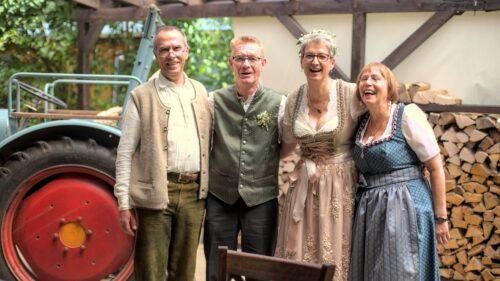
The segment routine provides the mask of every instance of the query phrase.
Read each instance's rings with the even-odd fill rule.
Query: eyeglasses
[[[172,52],[174,56],[178,56],[182,54],[182,53],[187,49],[181,46],[173,46],[172,48],[168,47],[164,48],[160,48],[158,51],[159,56],[162,57],[166,57]]]
[[[234,56],[232,57],[233,61],[234,61],[239,64],[244,64],[246,60],[247,61],[251,64],[255,64],[261,60],[261,58],[259,57],[248,57],[238,56]]]
[[[314,60],[316,57],[320,63],[321,61],[322,63],[327,62],[330,57],[330,55],[328,54],[318,53],[320,54],[306,54],[304,55],[304,59],[309,62],[315,61]]]

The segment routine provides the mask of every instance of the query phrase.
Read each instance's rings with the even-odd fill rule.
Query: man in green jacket
[[[261,85],[259,81],[260,75],[266,63],[262,43],[255,37],[246,36],[233,39],[230,44],[231,52],[229,63],[235,78],[235,85],[212,92],[208,97],[213,103],[213,139],[209,170],[209,192],[207,200],[204,241],[205,254],[207,261],[207,280],[213,281],[217,280],[217,246],[227,246],[231,249],[236,249],[238,233],[241,232],[241,245],[244,252],[272,255],[274,250],[278,208],[277,204],[279,155],[280,121],[284,111],[285,97],[272,90]]]

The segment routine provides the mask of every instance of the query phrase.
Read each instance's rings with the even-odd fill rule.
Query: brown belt
[[[185,184],[196,182],[197,182],[199,178],[199,173],[182,173],[172,172],[168,172],[167,174],[167,178],[170,182],[171,181],[178,183]]]

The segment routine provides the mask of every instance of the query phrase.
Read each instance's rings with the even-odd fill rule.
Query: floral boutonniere
[[[266,111],[264,111],[259,114],[258,114],[256,118],[257,124],[258,126],[263,127],[268,131],[271,120],[271,115]]]

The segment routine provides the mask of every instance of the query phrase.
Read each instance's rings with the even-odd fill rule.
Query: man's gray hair
[[[182,35],[184,43],[186,47],[190,47],[189,46],[187,42],[187,38],[184,32],[179,27],[170,25],[165,25],[167,26],[163,26],[157,29],[153,42],[153,50],[156,51],[157,45],[157,37],[161,32],[176,31],[180,33]]]

